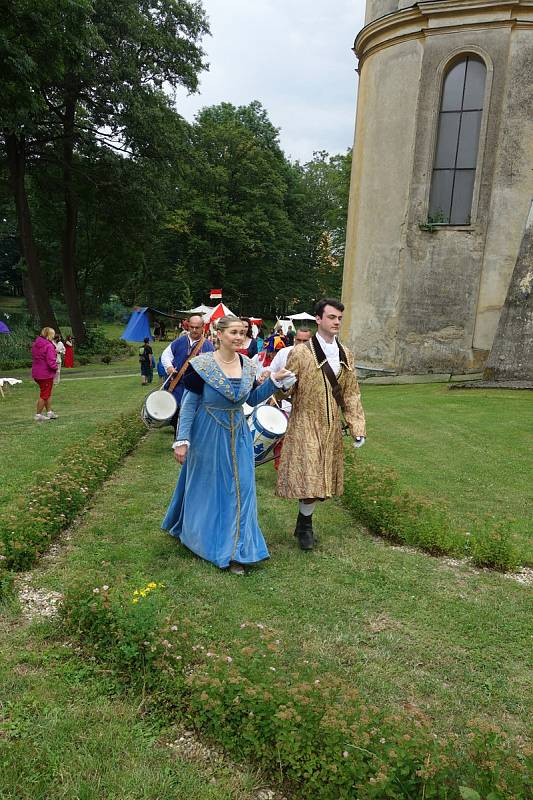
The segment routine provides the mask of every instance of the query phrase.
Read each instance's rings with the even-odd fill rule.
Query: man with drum
[[[303,326],[296,331],[294,343],[293,345],[283,348],[277,352],[268,368],[269,371],[274,373],[286,367],[289,355],[292,353],[295,345],[307,342],[311,339],[312,334],[310,328]],[[280,458],[283,445],[283,439],[274,446],[274,466],[277,471],[279,468]],[[290,397],[286,396],[281,399],[281,408],[287,417],[290,413],[292,408]]]
[[[169,378],[165,388],[173,394],[177,403],[177,409],[171,421],[176,433],[181,401],[184,390],[183,377],[187,369],[190,360],[201,353],[211,352],[215,349],[212,343],[203,336],[204,325],[203,318],[200,314],[193,314],[188,317],[187,334],[179,335],[163,352],[161,356],[161,362]]]
[[[317,332],[307,343],[296,345],[289,354],[286,367],[297,376],[297,382],[292,392],[292,409],[283,445],[276,492],[279,497],[299,499],[299,512],[294,533],[302,550],[312,550],[316,542],[311,521],[316,502],[343,493],[343,418],[356,447],[362,446],[366,440],[365,421],[355,369],[353,355],[342,346],[336,338],[341,324],[344,305],[336,299],[322,299],[315,306]]]

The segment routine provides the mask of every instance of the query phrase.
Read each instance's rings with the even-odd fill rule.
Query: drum
[[[254,409],[247,421],[252,435],[253,440],[254,456],[255,466],[259,466],[267,461],[277,443],[283,439],[287,428],[287,419],[284,413],[278,408],[267,405],[261,405]]]
[[[143,421],[148,428],[157,428],[162,427],[170,423],[177,408],[177,404],[176,400],[172,394],[164,390],[155,390],[146,396],[141,412],[141,417]]]

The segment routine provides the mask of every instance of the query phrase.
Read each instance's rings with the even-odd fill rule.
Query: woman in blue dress
[[[241,320],[227,315],[217,323],[218,350],[192,359],[184,380],[186,391],[182,399],[178,430],[174,450],[176,459],[182,466],[176,488],[163,522],[162,527],[197,555],[236,574],[244,574],[244,566],[269,558],[268,550],[257,520],[253,442],[243,411],[243,403],[257,405],[271,396],[279,385],[293,382],[292,372],[281,370],[259,386],[255,380],[255,368],[249,359],[236,352],[242,347],[244,334]]]

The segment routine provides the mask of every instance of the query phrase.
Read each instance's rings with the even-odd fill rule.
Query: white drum
[[[287,419],[284,413],[278,408],[268,405],[261,405],[254,409],[247,421],[252,435],[253,442],[255,467],[267,461],[275,446],[284,437],[287,427]]]
[[[177,409],[177,403],[172,393],[162,390],[155,390],[146,397],[141,412],[141,418],[148,428],[154,427],[158,428],[169,424]]]

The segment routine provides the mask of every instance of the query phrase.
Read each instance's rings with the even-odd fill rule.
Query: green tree
[[[24,253],[29,252],[34,270],[29,272],[37,287],[39,272],[26,189],[25,168],[28,155],[58,164],[63,206],[63,225],[61,246],[62,282],[73,330],[79,341],[85,337],[78,291],[76,257],[80,199],[76,184],[76,170],[83,166],[83,153],[97,142],[100,147],[128,153],[130,157],[165,160],[172,156],[173,148],[167,136],[174,113],[165,90],[181,85],[192,91],[196,89],[198,72],[205,66],[199,42],[208,29],[200,3],[184,0],[163,0],[144,2],[137,0],[41,0],[36,10],[30,0],[3,0],[0,39],[0,62],[8,71],[8,78],[0,96],[3,138],[19,220]],[[45,294],[44,286],[38,286],[36,294]]]
[[[314,154],[313,159],[302,166],[297,165],[301,187],[296,213],[304,240],[303,249],[303,258],[308,267],[312,288],[311,299],[327,296],[338,296],[341,292],[351,165],[351,152],[331,156],[323,150]]]

